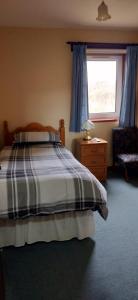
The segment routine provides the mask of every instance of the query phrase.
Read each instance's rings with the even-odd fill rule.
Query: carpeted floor
[[[108,193],[108,198],[109,216],[106,222],[102,219],[98,213],[95,213],[96,225],[96,233],[93,239],[86,239],[80,242],[76,239],[65,242],[39,243],[34,245],[17,248],[11,247],[5,248],[3,252],[6,289],[6,300],[101,300],[138,300],[138,180],[133,179],[128,183],[121,177],[110,175],[106,185]]]

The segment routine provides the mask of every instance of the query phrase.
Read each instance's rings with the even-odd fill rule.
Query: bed
[[[0,247],[9,246],[22,246],[26,243],[30,244],[40,241],[44,241],[49,242],[54,240],[61,241],[71,239],[75,237],[81,239],[92,236],[95,232],[94,217],[94,211],[98,211],[101,216],[106,219],[108,215],[106,191],[102,185],[88,169],[80,164],[74,157],[70,151],[65,148],[65,135],[64,120],[59,120],[59,128],[56,129],[50,126],[44,126],[38,123],[31,123],[24,127],[19,127],[10,132],[6,120],[4,123],[4,147],[1,152],[0,159],[0,164],[1,168],[0,173]]]

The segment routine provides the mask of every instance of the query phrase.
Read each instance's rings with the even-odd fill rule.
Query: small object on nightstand
[[[94,142],[100,142],[101,140],[99,138],[95,137],[91,140]]]
[[[107,177],[107,141],[104,140],[100,138],[95,138],[89,141],[85,141],[82,139],[76,139],[75,151],[75,155],[78,160],[84,165],[101,181],[105,181]]]

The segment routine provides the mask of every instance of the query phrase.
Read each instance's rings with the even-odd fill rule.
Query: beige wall
[[[57,127],[59,118],[64,118],[66,127],[66,146],[71,150],[74,138],[82,134],[69,133],[70,104],[71,102],[71,71],[72,57],[70,48],[65,42],[69,40],[80,41],[103,42],[138,42],[138,32],[125,31],[99,30],[82,30],[46,29],[1,29],[0,30],[0,131],[2,139],[2,123],[5,119],[9,121],[10,130],[17,126],[24,125],[32,121],[37,121],[46,124],[50,124]],[[107,123],[97,123],[92,135],[104,138],[108,141],[108,164],[111,163],[111,128],[118,124],[109,122]]]

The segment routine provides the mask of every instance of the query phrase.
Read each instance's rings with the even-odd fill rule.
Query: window
[[[122,87],[122,55],[111,55],[107,54],[101,55],[102,54],[96,55],[91,55],[93,54],[87,56],[87,60],[88,82],[88,88],[89,110],[89,115],[90,119],[96,120],[105,119],[118,119],[119,115],[121,99]]]

